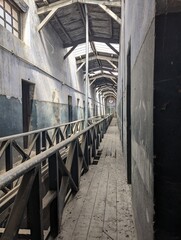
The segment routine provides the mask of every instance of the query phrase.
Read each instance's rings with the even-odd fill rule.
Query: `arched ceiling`
[[[89,48],[89,77],[90,83],[95,89],[99,89],[103,95],[107,96],[112,95],[116,97],[117,88],[118,66],[119,44],[121,17],[121,0],[106,0],[108,1],[100,0],[35,0],[38,8],[37,12],[39,15],[42,21],[38,27],[39,31],[49,22],[59,35],[63,43],[64,48],[67,48],[67,53],[63,59],[67,58],[72,51],[75,56],[77,64],[77,70],[78,72],[81,68],[85,74],[85,60],[86,25],[85,4],[87,4],[89,23],[89,39],[90,43]]]

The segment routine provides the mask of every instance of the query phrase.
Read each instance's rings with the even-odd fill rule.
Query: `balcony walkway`
[[[88,172],[81,177],[80,188],[79,192],[71,199],[70,199],[65,208],[61,228],[61,233],[57,238],[57,240],[61,239],[66,240],[88,240],[99,239],[106,240],[104,239],[123,240],[136,240],[132,212],[130,187],[126,184],[126,172],[124,162],[121,151],[121,144],[119,138],[119,133],[117,125],[117,119],[114,118],[111,123],[106,134],[105,135],[100,147],[102,153],[97,165],[91,165]]]

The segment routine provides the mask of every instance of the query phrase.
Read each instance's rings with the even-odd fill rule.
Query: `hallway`
[[[63,218],[62,222],[61,233],[57,239],[70,240],[83,240],[103,239],[126,240],[124,239],[136,240],[135,235],[132,212],[130,187],[126,182],[126,178],[125,163],[121,151],[121,144],[119,139],[119,135],[117,123],[117,119],[114,117],[101,144],[99,150],[102,152],[97,165],[90,165],[87,173],[81,177],[79,192],[68,202],[64,210]]]

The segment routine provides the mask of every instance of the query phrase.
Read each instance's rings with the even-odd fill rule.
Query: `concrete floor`
[[[64,212],[61,229],[61,233],[57,239],[70,240],[91,240],[95,239],[132,240],[136,240],[135,233],[135,229],[133,221],[133,216],[131,202],[131,195],[130,188],[126,182],[126,173],[125,166],[121,151],[121,144],[119,138],[119,133],[117,125],[117,120],[113,119],[103,140],[100,147],[102,152],[98,165],[91,165],[89,171],[81,177],[80,189],[74,198],[70,199],[64,210]]]

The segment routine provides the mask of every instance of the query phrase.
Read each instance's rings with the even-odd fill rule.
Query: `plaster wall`
[[[60,38],[49,23],[38,33],[37,26],[41,22],[36,12],[36,7],[34,1],[30,0],[25,0],[29,6],[29,10],[26,14],[22,14],[22,35],[21,39],[15,38],[10,32],[0,25],[0,103],[0,110],[1,114],[0,121],[0,136],[3,136],[18,133],[23,131],[22,122],[22,79],[35,85],[33,99],[30,129],[36,129],[54,125],[68,121],[68,95],[72,97],[73,120],[84,118],[83,103],[85,96],[84,91],[83,72],[76,72],[76,63],[72,53],[65,61],[63,58],[67,51],[63,46]],[[103,104],[98,104],[99,100],[96,96],[93,89],[89,89],[90,115],[93,116],[93,106],[96,102],[100,109]],[[78,108],[77,105],[77,99],[80,99]]]

